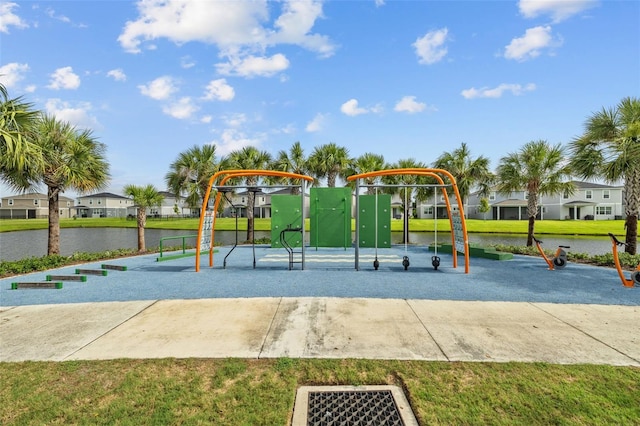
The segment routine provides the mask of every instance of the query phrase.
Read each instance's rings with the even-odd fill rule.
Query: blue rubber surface
[[[640,287],[623,287],[615,269],[570,263],[564,269],[549,271],[545,262],[539,257],[517,256],[505,262],[471,257],[469,274],[464,274],[464,257],[459,255],[457,268],[452,268],[452,255],[440,254],[441,264],[436,271],[431,264],[431,253],[425,247],[395,246],[389,249],[378,249],[379,271],[373,269],[374,249],[360,249],[360,271],[355,270],[355,249],[307,248],[305,270],[300,270],[300,263],[289,271],[287,251],[266,246],[255,246],[257,267],[253,268],[253,251],[251,246],[239,246],[229,255],[225,269],[222,262],[232,247],[220,247],[214,258],[214,267],[209,267],[207,255],[201,256],[201,272],[195,272],[195,257],[156,262],[157,255],[146,255],[72,266],[0,280],[0,306],[117,301],[208,298],[293,297],[345,297],[483,301],[543,302],[575,304],[640,305]],[[127,266],[127,271],[109,270],[107,276],[87,276],[87,282],[65,281],[62,289],[29,289],[11,290],[11,282],[44,281],[47,275],[74,274],[76,268],[99,269],[102,264]],[[402,265],[402,256],[409,256],[410,265],[406,271]]]

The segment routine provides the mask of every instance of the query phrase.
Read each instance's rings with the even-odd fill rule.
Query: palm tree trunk
[[[48,212],[49,216],[48,223],[48,244],[47,255],[60,255],[60,238],[59,203],[59,190],[54,187],[48,186]]]
[[[255,197],[255,193],[251,193],[248,195],[247,206],[247,228],[246,241],[253,241],[254,235],[254,215]]]
[[[626,234],[625,241],[626,244],[625,249],[626,252],[633,255],[636,254],[637,242],[637,229],[638,215],[640,207],[640,172],[634,170],[629,172],[625,180],[625,212],[626,216],[625,221]]]
[[[137,228],[138,246],[138,252],[142,252],[146,251],[145,237],[145,233],[144,231],[146,223],[146,209],[143,207],[138,207],[137,216],[137,222],[138,230]]]
[[[533,239],[535,223],[535,216],[531,216],[529,217],[528,226],[528,230],[527,241],[526,245],[528,246],[532,246],[533,244]]]

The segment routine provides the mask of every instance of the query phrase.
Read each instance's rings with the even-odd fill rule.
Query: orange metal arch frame
[[[465,262],[465,273],[469,273],[469,251],[466,225],[462,202],[455,177],[449,172],[443,169],[421,168],[402,168],[398,169],[389,169],[376,171],[349,176],[347,181],[358,181],[360,179],[383,176],[400,175],[418,175],[434,177],[438,180],[441,185],[446,185],[440,174],[444,175],[448,180],[453,189],[454,194],[456,198],[460,216],[464,241],[464,247],[463,247]],[[451,206],[446,189],[443,187],[441,188],[444,198],[449,218],[449,222],[451,230],[453,267],[457,267],[457,249],[455,240]],[[356,211],[356,229],[358,229],[359,211]],[[356,192],[358,192],[359,184],[356,184]],[[356,255],[356,262],[358,260]]]
[[[217,172],[210,178],[203,202],[200,217],[196,247],[195,269],[198,273],[200,269],[200,262],[201,244],[205,219],[208,211],[207,208],[212,187],[218,178],[222,177],[218,186],[224,186],[227,181],[233,178],[251,176],[263,176],[280,177],[292,179],[300,179],[302,188],[301,196],[304,204],[304,181],[313,182],[313,178],[309,176],[294,173],[270,170],[246,169],[235,169],[233,170],[225,170]],[[216,213],[220,202],[221,194],[218,190],[215,200],[213,211],[211,212],[213,219],[211,230],[211,237],[209,245],[209,266],[213,267],[213,255]],[[302,207],[303,221],[304,224],[304,205]]]

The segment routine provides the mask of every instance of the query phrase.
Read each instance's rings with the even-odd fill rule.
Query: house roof
[[[586,206],[590,206],[597,205],[597,203],[589,201],[583,200],[576,200],[562,204],[565,206],[570,207],[577,206],[575,207]]]
[[[1,198],[3,199],[36,199],[34,198],[41,199],[47,199],[48,195],[43,193],[35,192],[31,192],[33,193],[19,194],[15,195],[11,195],[4,197]],[[62,201],[73,201],[73,199],[62,195],[59,195],[59,200]]]
[[[101,193],[92,194],[88,195],[78,197],[80,198],[106,198],[125,199],[130,199],[124,196],[111,193],[107,192],[103,192]]]
[[[623,187],[621,185],[615,186],[604,184],[580,181],[572,181],[576,188],[581,189],[608,189],[619,188]]]
[[[527,200],[515,199],[508,199],[491,204],[492,206],[511,207],[516,207],[527,206],[528,202]]]

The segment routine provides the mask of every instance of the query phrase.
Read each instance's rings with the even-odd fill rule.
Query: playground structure
[[[236,188],[240,187],[245,188],[255,196],[255,187],[251,187],[247,185],[225,185],[229,180],[242,177],[259,176],[267,176],[299,180],[301,204],[301,222],[300,231],[302,235],[302,241],[304,241],[304,226],[305,220],[304,197],[306,186],[306,182],[313,182],[313,178],[309,176],[286,172],[269,170],[244,169],[236,169],[232,170],[225,170],[217,172],[210,178],[206,192],[203,200],[197,238],[195,262],[195,268],[198,273],[200,269],[200,254],[205,251],[209,250],[209,266],[213,267],[213,260],[215,237],[215,223],[216,215],[223,193],[228,200],[227,193]],[[216,192],[215,201],[212,209],[209,208],[209,200],[214,184]],[[301,254],[301,261],[302,267],[304,270],[304,265],[305,247],[302,243]],[[232,250],[236,247],[238,242],[237,235],[238,230],[236,217],[236,243]],[[231,252],[229,252],[223,261],[226,267],[226,259]],[[277,185],[277,187],[286,187],[292,185]],[[255,267],[255,250],[253,266]]]
[[[374,266],[377,271],[379,264],[377,250],[380,242],[378,237],[381,221],[389,237],[384,239],[382,247],[390,247],[390,211],[383,207],[383,218],[380,220],[379,199],[383,196],[376,193],[372,200],[360,195],[360,179],[382,176],[403,175],[427,176],[435,179],[439,184],[376,185],[376,186],[433,187],[435,202],[437,190],[441,190],[448,216],[451,233],[453,268],[457,267],[457,253],[464,253],[465,265],[465,273],[469,273],[469,249],[462,202],[455,178],[448,172],[441,169],[418,168],[384,170],[351,176],[347,180],[356,181],[355,198],[356,202],[355,269],[360,271],[360,227],[362,220],[360,213],[360,203],[368,202],[374,211],[373,222],[369,228],[373,230],[368,243],[370,248],[372,239],[376,252]],[[265,170],[227,170],[218,172],[211,177],[203,202],[196,244],[196,272],[200,271],[200,254],[209,250],[209,266],[213,267],[213,258],[215,238],[215,222],[220,200],[223,195],[231,205],[228,195],[234,188],[245,188],[251,193],[258,191],[257,186],[243,185],[226,185],[230,180],[252,176],[269,176],[299,180],[300,194],[300,218],[297,226],[298,219],[283,224],[274,247],[278,244],[287,250],[289,259],[289,269],[292,269],[294,246],[288,239],[287,235],[300,234],[301,269],[305,269],[305,207],[304,196],[307,182],[313,182],[313,177],[293,173]],[[311,246],[320,247],[351,247],[351,204],[352,194],[350,188],[311,188]],[[431,257],[431,263],[435,270],[440,266],[440,258],[437,254],[437,214],[436,227],[435,255]],[[455,195],[458,208],[457,212],[452,209],[447,188]],[[226,267],[226,259],[238,244],[237,234],[238,230],[236,216],[236,243],[225,257],[222,267]],[[404,255],[401,262],[406,271],[410,264],[408,256]],[[208,206],[212,190],[216,190],[215,201],[213,207]],[[405,221],[405,232],[408,232],[408,221]],[[254,245],[253,268],[256,264]],[[295,186],[293,185],[274,185],[278,187]],[[390,197],[386,194],[386,201],[390,204]],[[274,234],[272,221],[272,240]],[[322,190],[331,190],[325,194]]]
[[[565,250],[571,246],[559,245],[552,259],[549,259],[546,255],[542,247],[543,242],[532,235],[532,237],[536,244],[538,250],[545,261],[548,265],[550,270],[558,269],[562,269],[566,266],[567,262],[567,254]]]
[[[347,180],[356,182],[356,234],[355,257],[355,269],[359,271],[359,254],[360,240],[359,236],[360,228],[360,198],[359,193],[362,186],[384,187],[389,186],[416,187],[433,187],[435,196],[438,188],[441,190],[448,215],[451,232],[453,267],[457,268],[457,253],[461,252],[464,256],[465,262],[465,273],[469,273],[469,247],[462,200],[460,196],[456,180],[448,171],[442,169],[424,168],[402,168],[398,169],[387,169],[350,176]],[[405,175],[428,176],[436,179],[440,184],[427,184],[423,185],[417,184],[387,185],[362,185],[359,180],[377,177],[395,175]],[[437,209],[434,209],[435,225],[435,254],[432,258],[432,265],[436,270],[440,264],[440,259],[437,255]],[[452,209],[447,190],[450,186],[455,196],[458,208],[457,212]],[[408,256],[404,256],[402,263],[405,270],[409,268],[410,262]],[[377,269],[377,238],[376,240],[376,260],[374,260],[374,268]],[[408,220],[405,220],[405,235],[408,234]],[[377,219],[378,211],[376,205],[375,215]],[[438,198],[434,196],[434,204]],[[448,183],[442,178],[447,178]]]
[[[616,268],[622,283],[626,287],[632,287],[635,285],[640,285],[640,264],[636,266],[636,268],[631,274],[631,279],[627,279],[624,274],[623,270],[620,264],[618,253],[618,246],[626,245],[626,243],[620,241],[611,233],[609,233],[612,243],[612,251]]]

